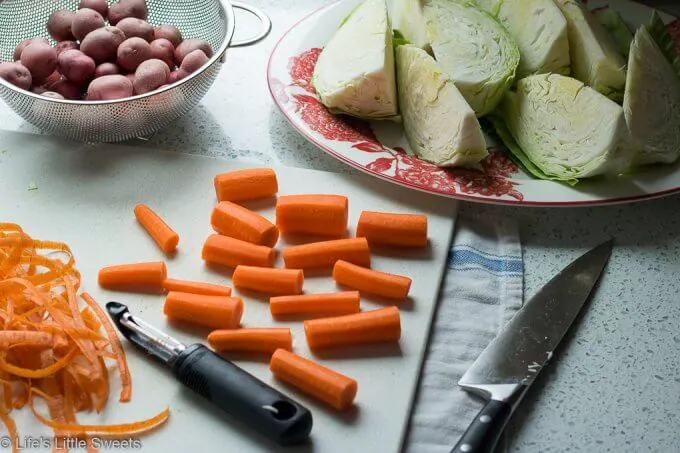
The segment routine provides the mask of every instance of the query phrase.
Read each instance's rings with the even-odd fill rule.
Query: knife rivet
[[[461,451],[464,452],[469,452],[473,449],[472,448],[470,444],[463,444],[460,448]]]
[[[479,420],[480,420],[481,423],[489,423],[491,421],[491,417],[487,415],[482,415]]]

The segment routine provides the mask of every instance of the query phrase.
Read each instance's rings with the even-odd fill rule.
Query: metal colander
[[[265,14],[249,6],[227,0],[146,0],[149,13],[148,21],[153,24],[173,24],[180,29],[185,39],[202,39],[208,41],[215,51],[214,56],[200,69],[186,78],[164,88],[146,94],[115,101],[77,101],[49,99],[18,88],[0,78],[0,97],[20,116],[45,132],[75,140],[90,142],[112,142],[150,136],[192,109],[203,97],[214,81],[224,60],[228,46],[245,45],[258,41],[268,34],[271,24]],[[46,29],[47,19],[52,12],[62,8],[77,9],[80,0],[0,0],[0,61],[12,61],[16,45],[26,39],[36,36],[45,36],[54,44]],[[235,25],[233,7],[242,8],[256,15],[264,23],[264,30],[254,38],[236,43],[231,42]]]

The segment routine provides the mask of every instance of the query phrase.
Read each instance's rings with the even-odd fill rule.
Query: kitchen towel
[[[483,405],[482,401],[459,388],[456,383],[487,345],[521,306],[523,299],[523,258],[517,223],[512,219],[460,216],[457,222],[453,243],[448,259],[446,272],[416,398],[404,447],[405,453],[449,453]]]

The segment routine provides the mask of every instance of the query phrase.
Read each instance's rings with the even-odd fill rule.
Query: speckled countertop
[[[560,349],[553,363],[543,371],[508,428],[505,444],[507,451],[527,453],[568,452],[680,452],[680,282],[680,196],[628,206],[581,209],[524,209],[463,204],[462,211],[470,215],[490,215],[516,218],[521,226],[525,254],[526,294],[531,295],[556,272],[589,248],[610,237],[617,240],[616,250],[599,290],[577,327],[572,330]],[[351,172],[350,168],[325,155],[298,135],[273,105],[266,85],[265,72],[268,56],[279,37],[299,19],[329,1],[309,0],[250,0],[253,4],[265,10],[273,19],[273,29],[268,39],[254,46],[229,50],[227,63],[214,86],[199,106],[187,116],[146,142],[147,146],[207,155],[336,171]],[[3,129],[37,132],[2,104],[0,108],[0,124]],[[238,12],[237,37],[246,37],[257,24]]]

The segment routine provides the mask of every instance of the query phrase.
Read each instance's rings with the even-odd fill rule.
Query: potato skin
[[[175,50],[175,60],[180,66],[184,58],[184,57],[193,51],[198,49],[202,50],[205,55],[209,57],[209,58],[213,56],[213,52],[212,48],[208,42],[203,40],[190,39],[182,42]]]
[[[188,76],[190,74],[180,68],[176,70],[171,72],[167,83],[170,84],[174,83]]]
[[[55,50],[58,56],[63,52],[67,50],[79,50],[79,45],[74,41],[61,41],[55,46]]]
[[[61,53],[58,58],[58,70],[64,77],[73,82],[81,84],[90,80],[94,77],[96,65],[93,59],[82,52],[78,50],[68,50]]]
[[[25,40],[18,44],[14,51],[13,58],[14,61],[19,61],[21,57],[21,54],[26,47],[30,44],[34,42],[40,42],[45,44],[50,45],[49,41],[43,37],[34,37]]]
[[[56,41],[73,40],[74,36],[72,33],[72,24],[75,17],[75,12],[67,9],[61,9],[53,12],[49,17],[47,23],[47,29],[49,33]]]
[[[154,28],[154,40],[162,39],[166,39],[170,41],[175,48],[184,40],[180,31],[176,26],[169,24],[164,24]]]
[[[175,49],[170,41],[164,38],[153,40],[150,45],[152,53],[152,58],[159,59],[163,61],[167,64],[169,68],[175,68],[174,53]]]
[[[152,52],[150,44],[142,38],[134,37],[126,40],[117,48],[117,64],[122,68],[129,71],[135,71],[142,62],[152,58]]]
[[[94,59],[96,63],[101,63],[115,60],[118,48],[125,40],[125,36],[123,32],[116,27],[109,26],[95,30],[87,35],[81,43],[80,50],[87,55]]]
[[[56,81],[45,85],[45,87],[48,91],[52,91],[60,94],[66,99],[74,100],[78,100],[82,99],[84,90],[82,84],[72,82],[63,77],[61,77]]]
[[[109,7],[108,6],[107,0],[81,0],[81,1],[78,7],[79,9],[88,8],[96,11],[103,16],[101,17],[107,18],[108,12]]]
[[[140,37],[150,43],[154,38],[153,26],[144,20],[132,17],[128,17],[118,22],[116,26],[123,31],[127,38],[136,37]]]
[[[24,90],[29,90],[32,85],[32,76],[29,70],[21,64],[17,62],[2,62],[0,65],[0,78],[4,79],[8,82]]]
[[[72,24],[72,32],[76,39],[83,40],[87,34],[97,29],[105,27],[106,25],[105,21],[102,15],[93,9],[84,8],[78,10],[75,14]]]
[[[21,64],[27,68],[31,73],[34,84],[41,84],[48,76],[54,72],[57,66],[57,57],[56,50],[50,46],[40,42],[35,42],[26,46],[21,55]]]
[[[109,21],[112,25],[116,25],[120,21],[125,18],[132,17],[144,20],[147,20],[148,16],[148,10],[144,0],[120,0],[119,2],[110,6],[108,16]]]
[[[133,95],[133,84],[127,77],[120,75],[107,75],[94,80],[89,84],[86,100],[109,100],[122,99]]]
[[[196,71],[204,65],[209,59],[202,50],[197,49],[193,51],[186,55],[179,68],[187,73],[191,73]]]
[[[94,78],[101,77],[107,75],[113,75],[120,74],[120,68],[115,63],[108,62],[98,65],[95,69]]]
[[[42,96],[53,99],[60,99],[62,100],[66,98],[60,94],[56,92],[50,91],[44,91],[40,93],[38,93]]]
[[[166,84],[170,75],[170,69],[162,60],[156,59],[150,59],[140,64],[135,73],[133,85],[136,94],[143,94],[152,91],[165,84]]]

